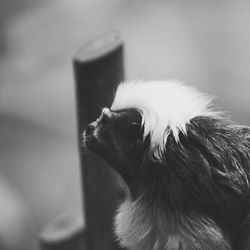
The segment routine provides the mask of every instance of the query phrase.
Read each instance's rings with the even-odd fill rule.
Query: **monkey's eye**
[[[143,138],[143,132],[140,124],[136,123],[131,123],[128,127],[128,135],[129,139],[135,140],[139,140],[137,139],[142,140]]]

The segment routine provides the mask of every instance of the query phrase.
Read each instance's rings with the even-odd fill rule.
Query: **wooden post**
[[[43,229],[40,236],[40,245],[42,250],[87,250],[85,245],[86,243],[82,216],[76,216],[72,214],[63,214],[58,216]]]
[[[120,34],[115,32],[110,32],[99,37],[85,44],[77,53],[73,62],[76,86],[77,108],[80,156],[82,173],[82,180],[84,195],[84,202],[86,221],[86,237],[88,250],[111,250],[120,249],[117,244],[113,232],[113,219],[119,196],[122,192],[120,182],[115,172],[102,160],[92,156],[83,154],[81,152],[82,139],[81,135],[85,126],[96,119],[100,115],[102,107],[110,107],[112,102],[117,85],[124,79],[123,58],[123,43]]]

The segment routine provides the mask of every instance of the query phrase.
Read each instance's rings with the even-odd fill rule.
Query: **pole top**
[[[84,224],[83,219],[81,215],[76,216],[72,214],[68,213],[63,213],[58,216],[47,225],[42,231],[40,235],[40,238],[42,242],[51,243],[55,244],[56,243],[63,242],[69,239],[80,232],[83,232],[84,228]]]
[[[100,58],[105,56],[123,45],[123,41],[120,33],[116,31],[110,31],[98,36],[95,38],[83,44],[83,45],[76,53],[74,57],[74,61],[86,62],[93,61]]]

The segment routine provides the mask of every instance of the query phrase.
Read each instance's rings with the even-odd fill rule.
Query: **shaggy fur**
[[[87,127],[84,133],[84,144],[86,149],[105,160],[121,175],[128,187],[129,192],[125,201],[119,207],[115,220],[115,231],[121,245],[130,249],[159,250],[250,250],[250,170],[250,131],[248,127],[238,126],[217,112],[213,111],[210,104],[211,98],[185,85],[173,82],[147,82],[145,83],[124,83],[119,86],[111,110],[104,108],[101,117]]]
[[[221,229],[210,219],[207,217],[203,217],[196,214],[191,214],[188,216],[180,214],[176,215],[166,213],[160,206],[157,211],[151,211],[152,208],[138,201],[132,201],[128,199],[119,207],[115,223],[115,231],[122,246],[137,250],[181,249],[230,249],[230,243],[227,238],[223,236]]]

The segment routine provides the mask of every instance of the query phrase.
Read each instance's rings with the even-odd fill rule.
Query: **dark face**
[[[147,144],[143,139],[143,129],[141,124],[142,120],[141,114],[136,109],[129,109],[117,111],[112,111],[107,108],[104,108],[100,117],[94,122],[88,125],[83,134],[83,144],[86,149],[96,155],[102,158],[106,161],[123,176],[138,173],[141,167]]]

